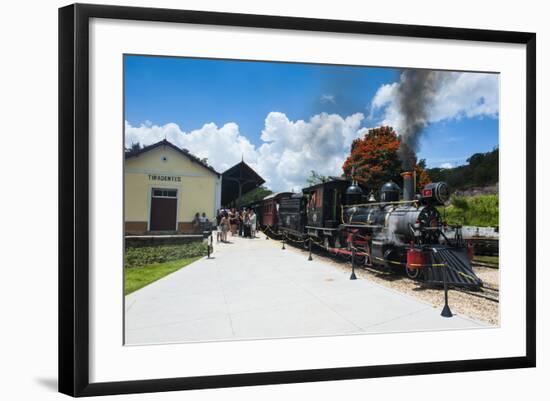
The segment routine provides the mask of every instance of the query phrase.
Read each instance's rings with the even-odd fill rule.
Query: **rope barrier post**
[[[309,254],[308,261],[312,261],[313,260],[312,257],[312,241],[310,237],[308,240]]]
[[[266,240],[269,240],[269,236],[268,236],[267,232],[269,228],[267,225],[266,228],[264,232],[265,236],[266,236]]]
[[[212,237],[211,235],[209,240],[207,240],[207,259],[210,259],[211,251]]]
[[[441,311],[441,316],[448,318],[452,317],[453,315],[448,304],[448,294],[447,273],[447,265],[445,262],[442,268],[443,272],[442,271],[443,277],[444,291],[444,295],[445,303],[442,312]]]
[[[355,249],[356,248],[352,247],[351,261],[352,265],[352,272],[350,278],[350,280],[356,280],[357,278],[355,274]]]
[[[283,250],[287,249],[285,247],[285,236],[283,232],[282,239],[282,250]]]

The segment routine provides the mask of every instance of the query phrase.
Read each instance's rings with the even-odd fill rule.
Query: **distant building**
[[[179,148],[165,139],[125,156],[124,181],[124,198],[125,230],[126,234],[167,233],[194,233],[192,222],[195,214],[205,212],[209,220],[213,221],[221,203],[221,174],[186,150]]]
[[[242,196],[264,184],[265,180],[260,176],[247,164],[242,159],[241,161],[228,169],[222,173],[223,180],[221,202],[224,207],[237,207],[241,206],[241,200]]]

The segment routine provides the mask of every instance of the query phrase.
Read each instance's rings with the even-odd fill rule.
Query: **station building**
[[[185,234],[194,232],[192,222],[195,214],[204,212],[210,221],[214,219],[221,202],[222,175],[185,149],[181,149],[167,140],[163,140],[130,154],[125,155],[124,181],[125,231],[127,235],[166,233],[178,233]]]

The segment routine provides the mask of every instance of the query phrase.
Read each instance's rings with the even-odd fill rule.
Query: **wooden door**
[[[177,228],[177,190],[171,189],[153,189],[152,194],[151,203],[150,226],[150,231],[175,231]]]

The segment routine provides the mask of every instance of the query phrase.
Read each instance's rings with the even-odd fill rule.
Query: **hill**
[[[480,188],[494,186],[499,182],[499,149],[496,148],[491,151],[486,153],[476,153],[466,160],[468,164],[452,168],[430,168],[426,170],[428,174],[433,182],[442,181],[446,181],[454,191],[462,191],[474,188]]]

